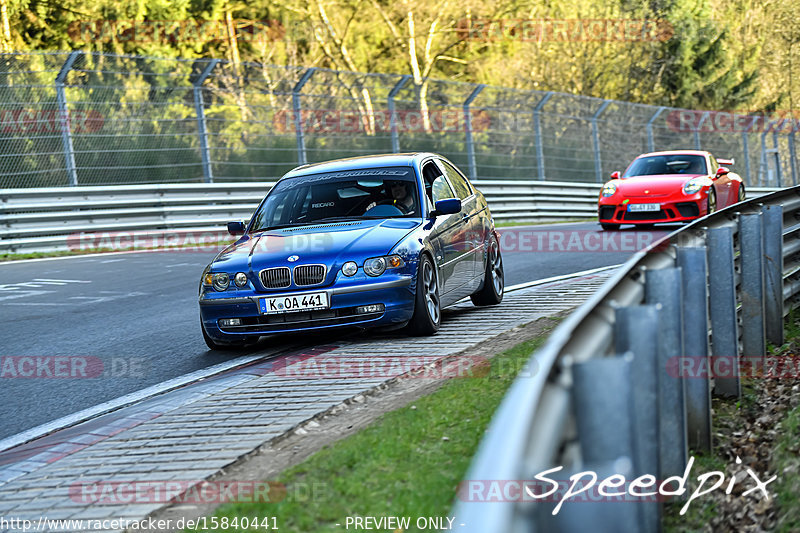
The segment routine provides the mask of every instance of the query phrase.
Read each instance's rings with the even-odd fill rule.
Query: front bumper
[[[327,292],[331,308],[322,310],[293,312],[277,314],[262,314],[257,303],[260,298],[276,296],[280,294],[258,294],[234,297],[201,297],[199,301],[201,317],[206,332],[212,339],[227,340],[234,336],[263,335],[346,326],[378,327],[402,324],[410,320],[414,309],[415,284],[413,276],[395,276],[390,279],[324,288],[284,291],[293,294]],[[384,304],[384,312],[361,314],[356,313],[357,306]],[[218,321],[224,318],[240,318],[242,325],[221,327]]]
[[[707,202],[705,198],[688,197],[679,201],[669,201],[659,202],[655,199],[647,201],[637,201],[624,204],[614,202],[600,203],[598,207],[598,217],[600,223],[617,224],[648,224],[692,221],[707,214]],[[628,211],[629,203],[659,203],[661,207],[660,211],[640,212]]]

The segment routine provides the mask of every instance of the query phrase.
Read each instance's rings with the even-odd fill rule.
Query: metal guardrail
[[[148,236],[224,230],[227,221],[248,219],[274,182],[248,182],[244,183],[135,185],[96,187],[74,187],[23,189],[0,189],[0,252],[13,253],[36,251],[67,250],[72,242],[82,234],[104,232],[146,232]],[[549,182],[510,180],[475,180],[474,184],[487,196],[494,217],[501,222],[510,220],[536,222],[595,217],[600,185],[587,183]],[[749,191],[751,195],[763,194],[774,189],[756,188]]]
[[[730,207],[688,225],[633,256],[596,293],[553,331],[546,344],[532,355],[527,367],[537,372],[519,376],[512,385],[492,421],[464,482],[478,480],[503,482],[534,479],[535,474],[563,465],[557,479],[567,480],[571,474],[587,470],[625,475],[628,480],[649,473],[659,480],[684,473],[690,450],[710,450],[712,438],[711,395],[740,396],[738,364],[763,361],[768,343],[783,345],[783,318],[800,299],[800,187],[792,187]],[[659,531],[661,504],[568,503],[554,516],[554,503],[525,498],[521,501],[480,502],[466,492],[452,510],[466,531],[484,532],[551,531]],[[712,379],[683,379],[675,369],[682,356],[731,366]]]

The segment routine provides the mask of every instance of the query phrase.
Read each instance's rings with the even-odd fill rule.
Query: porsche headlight
[[[388,269],[400,268],[405,266],[405,262],[399,255],[389,255],[389,256],[370,258],[364,262],[364,272],[371,276],[378,276]]]
[[[608,182],[603,186],[601,194],[604,197],[609,197],[614,195],[617,189],[617,185],[611,182]]]
[[[694,178],[684,183],[683,190],[684,194],[688,195],[692,195],[696,193],[702,189],[707,183],[707,178]]]

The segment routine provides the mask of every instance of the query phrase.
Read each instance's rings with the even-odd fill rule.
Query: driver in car
[[[413,211],[414,201],[409,189],[407,182],[403,181],[392,181],[387,183],[391,204],[399,208],[405,215]]]

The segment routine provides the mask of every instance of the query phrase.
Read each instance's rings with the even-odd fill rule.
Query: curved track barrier
[[[131,185],[13,189],[0,189],[0,253],[10,253],[95,248],[120,248],[117,241],[126,241],[188,243],[202,238],[206,243],[228,239],[225,229],[226,222],[248,219],[274,182],[245,182],[241,183]],[[589,183],[553,182],[513,180],[476,180],[472,183],[485,194],[491,206],[494,218],[500,221],[546,222],[571,218],[592,218],[597,216],[597,199],[601,185]],[[766,194],[774,188],[753,188],[748,191],[750,195]]]
[[[661,506],[658,500],[632,505],[599,502],[561,505],[546,498],[526,497],[521,483],[549,470],[548,479],[567,481],[572,474],[592,470],[599,479],[622,474],[629,480],[648,473],[660,480],[685,474],[690,450],[710,450],[712,435],[711,395],[740,396],[739,366],[753,368],[764,361],[768,344],[783,345],[783,317],[797,304],[800,287],[800,187],[793,187],[740,203],[696,221],[633,256],[601,288],[554,331],[546,344],[532,355],[528,367],[541,369],[532,375],[522,373],[512,385],[492,421],[462,486],[453,512],[466,531],[659,531]],[[685,364],[710,369],[687,378]],[[540,496],[546,491],[538,483],[532,493]]]

